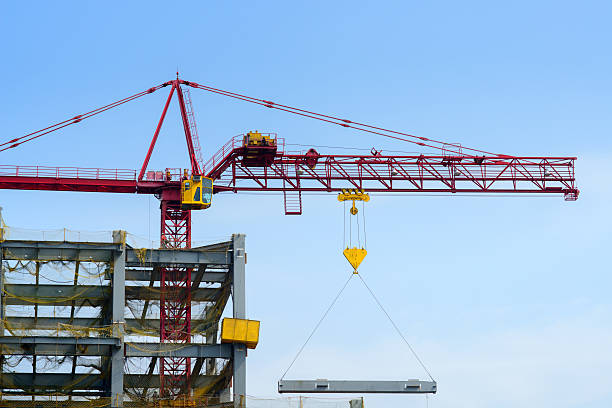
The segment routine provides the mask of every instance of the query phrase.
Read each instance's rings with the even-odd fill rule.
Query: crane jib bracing
[[[140,170],[10,165],[0,165],[0,189],[38,190],[152,194],[161,200],[161,246],[167,248],[189,248],[191,244],[191,210],[209,207],[211,193],[255,191],[280,192],[285,196],[285,214],[302,214],[302,192],[340,192],[347,187],[369,192],[410,193],[538,193],[563,195],[566,200],[577,200],[579,192],[575,185],[574,164],[576,157],[548,157],[538,156],[520,157],[498,154],[387,129],[289,106],[180,79],[177,78],[102,107],[76,116],[34,132],[0,143],[0,152],[10,149],[167,87],[171,87],[144,161]],[[190,95],[182,86],[201,90],[378,136],[397,140],[436,150],[439,154],[389,155],[373,150],[368,155],[321,154],[314,149],[301,153],[290,153],[284,150],[284,140],[275,135],[252,132],[233,138],[203,164]],[[191,269],[164,268],[160,272],[160,290],[166,294],[161,302],[160,337],[162,342],[191,342],[190,302],[172,298],[173,294],[191,292]],[[190,171],[170,168],[160,171],[146,171],[174,92],[177,96],[191,165]],[[189,358],[160,358],[160,395],[176,396],[189,387],[191,362]]]

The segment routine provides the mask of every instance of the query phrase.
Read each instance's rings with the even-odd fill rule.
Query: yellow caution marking
[[[347,248],[342,252],[348,261],[354,269],[354,273],[357,274],[357,270],[359,266],[367,254],[367,250],[354,247],[355,248]]]

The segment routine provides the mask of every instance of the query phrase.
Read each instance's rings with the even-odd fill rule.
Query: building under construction
[[[138,249],[126,244],[126,233],[116,230],[107,242],[42,241],[6,240],[0,242],[1,316],[4,334],[0,339],[2,351],[0,377],[2,396],[0,406],[29,407],[62,406],[240,406],[246,392],[246,343],[217,343],[221,317],[231,295],[234,319],[245,319],[245,235],[233,235],[230,241],[188,249]],[[174,271],[191,279],[184,286],[163,290],[162,272]],[[172,316],[173,310],[189,311],[185,315]],[[160,324],[170,329],[160,332]]]

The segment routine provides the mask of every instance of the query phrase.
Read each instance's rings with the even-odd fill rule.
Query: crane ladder
[[[201,171],[204,172],[204,162],[202,156],[202,150],[200,145],[198,132],[194,114],[193,106],[190,94],[188,87],[182,87],[181,89],[184,97],[185,107],[191,135],[192,143],[197,160],[200,166]]]

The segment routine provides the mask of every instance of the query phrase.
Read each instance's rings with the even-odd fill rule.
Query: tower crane
[[[574,164],[576,157],[513,156],[493,153],[383,128],[285,105],[180,79],[177,73],[177,78],[102,107],[70,118],[29,134],[0,143],[0,152],[10,149],[162,89],[170,87],[170,90],[140,171],[132,170],[66,167],[52,167],[0,164],[0,189],[149,194],[159,198],[161,207],[160,244],[162,248],[191,248],[191,211],[205,209],[211,205],[213,195],[222,192],[277,192],[283,194],[285,215],[300,215],[303,209],[302,194],[313,192],[341,193],[344,189],[373,193],[535,193],[561,195],[568,201],[577,200],[579,192],[575,185]],[[303,153],[291,153],[285,150],[285,140],[273,134],[254,131],[232,138],[207,161],[203,162],[189,88],[200,90],[370,134],[402,141],[435,150],[437,154],[391,155],[373,149],[369,154],[322,154],[313,148]],[[162,268],[160,280],[160,338],[162,342],[187,343],[191,341],[191,307],[189,302],[175,296],[190,296],[192,271],[188,269]],[[166,169],[162,171],[148,171],[148,164],[174,93],[177,97],[190,161],[190,169]],[[190,358],[159,358],[160,396],[176,396],[190,381]]]

